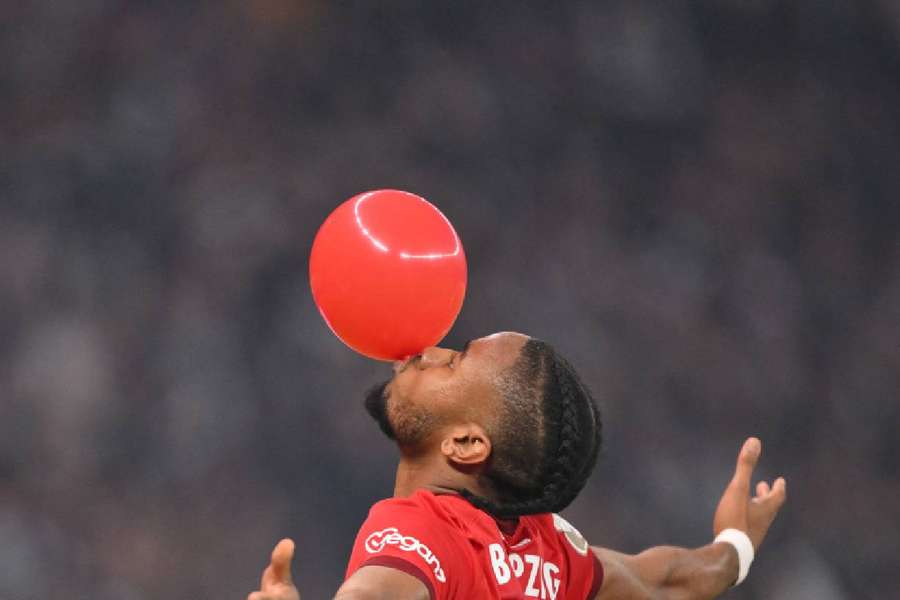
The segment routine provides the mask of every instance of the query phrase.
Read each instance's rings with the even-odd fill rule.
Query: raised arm
[[[428,588],[418,579],[399,570],[377,566],[366,566],[361,568],[343,584],[333,600],[429,600]],[[260,583],[260,589],[249,594],[246,600],[301,600],[299,593],[293,582],[291,571],[291,565],[294,549],[294,541],[285,538],[278,543],[272,553],[270,563],[263,572]]]
[[[354,573],[339,589],[334,600],[429,600],[430,596],[428,589],[418,578],[393,568],[378,566],[364,566]]]
[[[703,600],[717,597],[737,580],[739,571],[738,552],[731,543],[715,542],[699,548],[691,549],[662,546],[649,549],[636,555],[627,555],[601,548],[592,548],[604,567],[604,579],[596,600]],[[756,487],[756,495],[750,499],[750,484],[752,473],[761,452],[761,445],[758,439],[749,437],[740,451],[735,472],[720,501],[714,519],[713,528],[715,536],[727,529],[736,529],[747,534],[754,549],[758,549],[778,511],[786,499],[786,484],[784,478],[778,478],[771,487],[765,482],[759,482]]]

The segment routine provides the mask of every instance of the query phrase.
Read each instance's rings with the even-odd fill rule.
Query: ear
[[[480,425],[473,423],[469,423],[462,425],[456,425],[449,428],[441,442],[441,452],[448,460],[457,465],[474,466],[485,462],[491,454],[491,443],[486,432]]]

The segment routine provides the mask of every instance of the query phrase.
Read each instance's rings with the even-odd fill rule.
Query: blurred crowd
[[[848,600],[892,597],[900,587],[900,342],[900,10],[894,0],[695,0],[626,0],[533,4],[230,0],[200,3],[87,0],[66,3],[42,0],[0,6],[0,546],[0,600],[74,599],[241,598],[253,589],[273,543],[285,535],[297,540],[296,576],[305,599],[327,598],[339,585],[356,529],[375,500],[391,495],[396,453],[361,409],[362,394],[389,369],[355,355],[331,335],[313,304],[307,281],[307,256],[316,228],[338,203],[363,190],[391,187],[417,192],[437,204],[457,226],[471,269],[466,303],[447,344],[510,328],[541,337],[563,350],[591,385],[605,410],[606,446],[594,478],[566,515],[593,543],[632,552],[654,544],[702,545],[711,539],[711,516],[743,437],[758,434],[764,443],[760,477],[787,476],[790,499],[745,584],[729,598]]]

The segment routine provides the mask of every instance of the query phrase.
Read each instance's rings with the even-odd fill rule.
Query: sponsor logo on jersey
[[[563,518],[557,514],[552,514],[554,525],[557,531],[563,534],[572,547],[581,555],[587,555],[589,547],[587,540],[581,535],[579,531]]]
[[[416,554],[424,560],[428,566],[432,567],[436,579],[442,583],[446,582],[446,577],[439,560],[428,546],[424,544],[414,537],[402,535],[397,528],[391,527],[370,534],[366,539],[364,544],[366,552],[373,554],[379,553],[387,546],[395,546],[402,551]]]

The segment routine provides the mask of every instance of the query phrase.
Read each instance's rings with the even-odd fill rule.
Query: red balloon
[[[378,190],[357,195],[335,209],[320,228],[314,241],[310,257],[310,279],[313,296],[321,314],[332,331],[347,345],[361,354],[380,360],[398,360],[416,354],[440,341],[451,328],[461,308],[466,289],[467,271],[465,256],[459,237],[449,221],[436,207],[417,195],[397,190]]]

